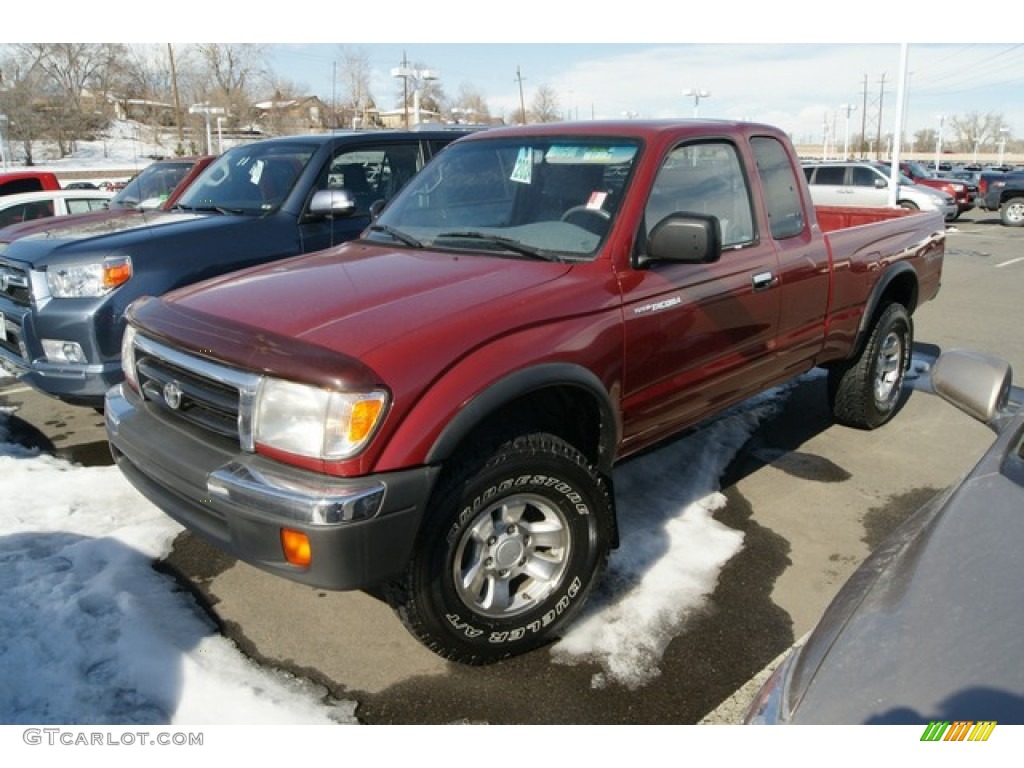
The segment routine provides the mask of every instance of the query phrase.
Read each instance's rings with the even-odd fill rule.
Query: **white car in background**
[[[0,228],[30,220],[102,210],[108,207],[108,202],[115,193],[99,190],[63,189],[21,193],[0,197]]]
[[[854,207],[887,207],[889,203],[889,166],[868,161],[828,161],[817,163],[808,163],[803,166],[814,205]],[[897,191],[896,205],[907,209],[942,212],[946,221],[953,221],[959,213],[955,199],[946,193],[915,183],[905,175],[901,175]]]

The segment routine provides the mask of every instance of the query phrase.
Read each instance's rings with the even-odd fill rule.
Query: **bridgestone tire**
[[[606,484],[578,451],[564,441],[544,432],[517,437],[481,450],[465,451],[434,497],[415,552],[403,577],[388,587],[388,600],[407,628],[429,648],[448,660],[475,665],[487,664],[537,648],[557,636],[583,604],[605,566],[612,535],[612,503]]]
[[[887,422],[894,414],[901,395],[905,374],[909,365],[913,338],[912,323],[906,308],[900,304],[893,303],[887,306],[878,318],[867,342],[856,358],[834,366],[829,370],[828,389],[833,414],[838,423],[861,429],[873,429]]]
[[[1006,226],[1017,227],[1024,226],[1024,197],[1013,197],[1002,203],[1000,207],[1000,215],[1001,223]]]

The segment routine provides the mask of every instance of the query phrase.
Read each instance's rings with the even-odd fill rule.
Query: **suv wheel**
[[[1013,197],[1004,201],[1000,208],[1000,215],[1002,224],[1006,226],[1020,227],[1024,225],[1024,197]]]

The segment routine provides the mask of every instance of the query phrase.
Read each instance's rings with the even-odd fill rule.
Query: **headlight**
[[[387,404],[387,396],[385,392],[353,393],[337,392],[267,377],[260,386],[255,405],[254,438],[257,444],[292,454],[326,460],[337,460],[347,458],[357,453],[366,445],[382,418]]]
[[[97,263],[49,267],[46,272],[48,287],[52,296],[56,298],[82,298],[103,296],[124,283],[132,277],[132,265],[129,257],[121,257]]]

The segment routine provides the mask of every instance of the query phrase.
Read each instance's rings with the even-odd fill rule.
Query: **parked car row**
[[[889,164],[867,161],[829,161],[817,163],[805,163],[803,167],[813,201],[817,205],[881,208],[889,204],[889,187],[891,172]],[[941,212],[947,222],[957,218],[961,212],[956,200],[948,193],[915,183],[905,175],[901,175],[895,198],[898,206],[906,209]]]
[[[0,253],[4,252],[11,242],[30,235],[48,231],[58,224],[49,217],[62,216],[59,224],[66,232],[72,226],[98,234],[104,226],[128,214],[156,208],[169,209],[204,168],[213,160],[213,156],[200,156],[157,161],[146,167],[117,193],[93,189],[68,186],[61,190],[0,196],[0,211],[10,211],[5,215],[0,212]]]

